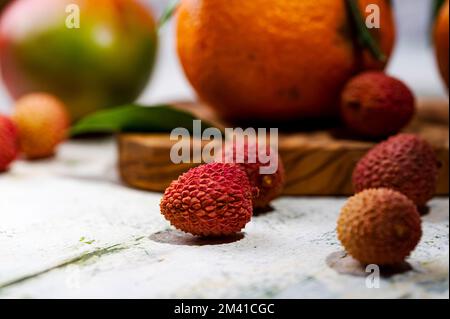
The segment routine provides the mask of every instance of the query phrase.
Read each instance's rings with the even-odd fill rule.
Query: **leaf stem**
[[[436,21],[437,17],[438,18],[441,7],[444,5],[445,1],[446,0],[435,0],[432,2],[432,6],[430,15],[429,20],[430,18],[429,24],[429,28],[430,42],[432,42],[433,32],[434,32],[434,28]]]
[[[434,0],[432,4],[432,20],[434,21],[437,17],[441,8],[445,2],[445,0]]]
[[[370,32],[367,27],[365,23],[357,2],[357,0],[347,0],[347,2],[352,19],[358,35],[358,39],[362,46],[368,49],[374,58],[382,62],[386,62],[387,58],[385,54],[382,51],[379,45]]]
[[[166,8],[163,14],[159,20],[158,24],[158,28],[160,29],[170,20],[177,10],[180,4],[181,0],[172,0]]]

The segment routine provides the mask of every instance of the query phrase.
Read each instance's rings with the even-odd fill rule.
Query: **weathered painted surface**
[[[226,298],[231,297],[322,298],[392,298],[407,297],[449,298],[449,198],[436,198],[430,205],[430,214],[424,217],[424,236],[419,246],[409,259],[414,271],[381,279],[379,290],[366,288],[366,278],[340,274],[327,266],[326,260],[329,255],[342,249],[336,238],[335,223],[344,198],[282,198],[274,202],[274,211],[254,218],[245,230],[244,234],[226,242],[210,242],[172,231],[159,212],[160,195],[126,188],[117,180],[115,147],[111,140],[72,142],[65,144],[56,159],[40,162],[18,162],[9,173],[0,176],[0,298],[72,298],[119,297],[123,298],[194,297]]]

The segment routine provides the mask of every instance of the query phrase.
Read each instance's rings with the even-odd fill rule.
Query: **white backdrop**
[[[447,97],[447,92],[439,76],[428,36],[428,29],[430,13],[431,0],[395,0],[398,29],[398,43],[388,69],[389,73],[402,79],[410,85],[418,96],[435,96]],[[152,80],[139,100],[147,104],[179,100],[189,100],[194,98],[194,94],[185,79],[174,50],[174,26],[172,21],[160,32],[160,44],[158,61]],[[160,15],[169,0],[140,0],[153,8],[155,15]],[[9,112],[11,102],[0,83],[0,111]],[[341,0],[329,0],[333,1],[343,1]]]

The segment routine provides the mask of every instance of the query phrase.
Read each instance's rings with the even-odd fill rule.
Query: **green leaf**
[[[363,17],[359,8],[357,0],[347,0],[348,7],[352,20],[357,32],[359,42],[363,47],[367,48],[374,58],[382,62],[386,62],[387,58],[380,48],[379,44],[374,38],[368,29],[366,25]]]
[[[432,40],[435,24],[441,9],[445,2],[445,0],[433,0],[432,3],[431,14],[429,24],[429,28],[430,42],[432,42]]]
[[[163,14],[160,19],[158,24],[158,28],[161,29],[172,17],[175,13],[178,8],[179,4],[180,4],[180,0],[172,0],[166,8]]]
[[[447,0],[436,0],[432,1],[432,20],[434,24],[434,21],[437,17],[439,13],[441,8],[445,2]]]
[[[180,127],[185,128],[192,132],[193,126],[193,121],[198,119],[190,113],[176,109],[169,105],[160,105],[148,107],[136,104],[131,104],[97,112],[86,117],[79,121],[71,128],[70,133],[71,137],[80,135],[96,133],[109,133],[132,132],[136,133],[159,132],[169,132],[176,128]],[[202,128],[213,127],[209,123],[202,121]]]

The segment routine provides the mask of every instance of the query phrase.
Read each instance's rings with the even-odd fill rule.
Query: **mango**
[[[37,91],[49,93],[58,97],[67,105],[73,121],[97,110],[132,102],[137,98],[145,87],[152,72],[156,55],[157,41],[156,24],[151,12],[137,0],[19,0],[11,4],[4,12],[0,21],[0,62],[1,74],[7,89],[13,98],[17,99],[26,94]]]

